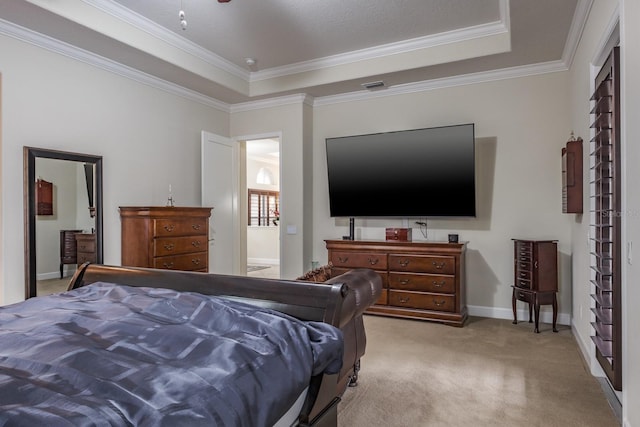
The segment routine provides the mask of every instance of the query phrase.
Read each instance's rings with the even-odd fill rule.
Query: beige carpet
[[[533,325],[523,321],[514,326],[510,320],[472,318],[462,329],[436,323],[368,315],[364,318],[368,342],[357,387],[347,389],[339,406],[339,425],[344,427],[437,426],[550,426],[604,427],[620,425],[598,381],[587,371],[569,327],[560,325],[558,333],[552,333],[551,325],[540,324],[541,334],[533,333]]]

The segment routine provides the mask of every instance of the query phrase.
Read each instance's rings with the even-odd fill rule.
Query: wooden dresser
[[[120,207],[122,244],[121,261],[123,266],[130,266],[208,272],[208,247],[209,219],[212,208],[204,207]]]
[[[528,303],[529,313],[529,322],[531,322],[532,310],[535,315],[535,323],[534,332],[539,333],[539,314],[541,305],[551,304],[553,309],[553,331],[558,332],[556,325],[557,317],[557,301],[556,294],[558,290],[557,242],[550,240],[535,240],[513,239],[514,245],[514,282],[512,296],[512,305],[514,318],[513,323],[517,323],[516,301],[522,301]]]
[[[75,235],[82,232],[82,230],[60,230],[60,263],[59,267],[60,271],[60,277],[62,280],[64,273],[64,264],[77,264],[77,255],[76,242]]]
[[[333,264],[332,277],[354,268],[372,268],[383,278],[383,290],[380,299],[366,311],[367,313],[406,318],[430,320],[462,327],[468,316],[465,300],[464,265],[465,243],[422,242],[326,240],[329,261]]]
[[[95,233],[79,233],[75,235],[77,255],[77,264],[80,265],[86,262],[97,263],[96,246],[96,237]]]

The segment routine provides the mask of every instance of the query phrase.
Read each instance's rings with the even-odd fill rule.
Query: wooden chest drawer
[[[350,268],[368,268],[376,270],[387,270],[387,258],[386,254],[381,254],[373,252],[370,253],[366,252],[348,252],[332,252],[330,260],[335,267]]]
[[[196,236],[170,237],[156,238],[153,242],[153,256],[164,256],[182,254],[202,251],[207,247],[208,241],[207,235],[200,235]]]
[[[78,238],[77,243],[77,251],[78,253],[83,252],[90,252],[95,253],[96,249],[96,243],[95,238],[86,239]]]
[[[78,252],[77,255],[77,264],[80,265],[86,262],[94,263],[98,262],[96,261],[97,257],[95,252]]]
[[[443,275],[398,273],[392,272],[394,273],[389,273],[389,288],[392,289],[418,291],[449,293],[455,293],[455,280],[454,276]]]
[[[162,218],[154,220],[154,237],[177,236],[207,234],[207,228],[208,218]]]
[[[396,271],[419,272],[439,274],[449,274],[453,275],[456,270],[455,257],[443,256],[415,255],[389,254],[389,271]]]
[[[208,256],[207,252],[196,253],[171,256],[157,257],[153,259],[153,268],[183,270],[188,270],[192,271],[197,270],[206,270],[208,267]]]
[[[451,312],[455,311],[455,296],[449,295],[426,293],[403,291],[398,291],[390,289],[388,293],[388,303],[398,307],[402,307]]]
[[[529,303],[533,303],[535,299],[534,294],[532,293],[517,289],[514,289],[514,296],[517,300]]]
[[[388,286],[388,274],[386,271],[382,271],[374,270],[382,279],[382,284],[383,288],[387,288]],[[345,273],[352,269],[350,268],[337,268],[335,266],[331,268],[332,276],[333,277],[335,277]]]

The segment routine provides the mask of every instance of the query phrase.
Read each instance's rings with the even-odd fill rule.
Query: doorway
[[[246,140],[246,174],[247,204],[246,233],[247,275],[252,276],[275,278],[280,278],[280,139],[274,138]]]

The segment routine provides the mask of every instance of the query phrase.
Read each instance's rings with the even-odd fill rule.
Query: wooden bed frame
[[[99,265],[86,263],[80,266],[72,278],[68,290],[74,289],[96,282],[105,282],[133,286],[143,286],[195,292],[211,295],[222,296],[276,310],[303,320],[320,321],[339,327],[343,309],[347,309],[343,303],[349,290],[346,284],[321,284],[288,280],[282,280],[181,271]],[[337,391],[337,374],[331,375],[324,374],[313,377],[309,385],[309,391],[298,419],[300,427],[312,426],[319,427],[337,426],[337,407],[341,397]]]

